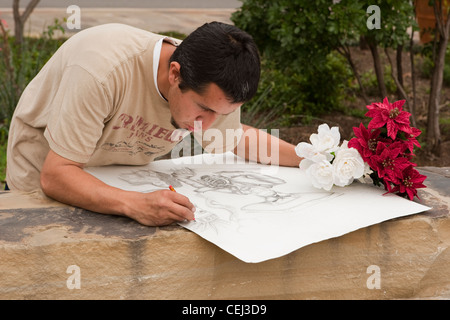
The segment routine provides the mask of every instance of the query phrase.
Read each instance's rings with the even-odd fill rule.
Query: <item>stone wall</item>
[[[352,232],[343,236],[310,245],[279,258],[255,264],[247,264],[184,228],[174,225],[159,228],[145,227],[127,218],[99,214],[61,204],[48,199],[37,193],[0,192],[0,299],[423,299],[450,299],[450,208],[449,168],[420,168],[421,172],[429,177],[426,182],[428,187],[419,193],[423,203],[434,208],[428,212],[391,220]]]

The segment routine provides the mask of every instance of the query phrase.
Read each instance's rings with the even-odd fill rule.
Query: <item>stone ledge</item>
[[[189,231],[175,225],[159,228],[145,227],[127,218],[103,215],[60,204],[35,193],[0,192],[0,299],[424,299],[450,299],[450,216],[449,168],[434,168],[424,167],[419,170],[428,176],[426,183],[428,187],[419,193],[423,203],[434,208],[428,212],[392,220],[355,231],[346,235],[306,246],[286,256],[256,264],[245,263]],[[65,271],[73,264],[80,268],[80,289],[68,289],[67,281],[71,274]],[[372,265],[380,268],[380,289],[369,289],[367,284],[372,274],[367,268]]]

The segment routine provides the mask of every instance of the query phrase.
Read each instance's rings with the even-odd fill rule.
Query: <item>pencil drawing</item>
[[[184,167],[176,169],[172,169],[170,173],[166,173],[149,169],[136,169],[119,175],[120,179],[134,186],[139,185],[151,185],[157,188],[167,188],[169,184],[178,187],[189,186],[191,191],[195,193],[196,221],[191,227],[203,231],[208,229],[217,233],[221,227],[239,228],[240,214],[251,213],[260,213],[281,214],[313,206],[328,199],[339,197],[340,193],[319,190],[311,192],[282,192],[275,189],[287,182],[283,179],[258,172],[235,170],[211,172],[201,172],[205,170]],[[223,194],[229,194],[225,198]]]
[[[187,185],[191,186],[193,191],[199,194],[205,194],[209,192],[214,192],[227,193],[244,196],[256,196],[263,199],[256,203],[243,206],[239,209],[246,211],[286,211],[294,208],[298,209],[299,205],[306,206],[311,206],[317,201],[322,201],[328,198],[339,196],[339,193],[331,192],[326,192],[319,190],[315,192],[301,193],[289,193],[276,191],[274,188],[279,185],[286,183],[286,181],[277,177],[245,171],[219,171],[214,173],[202,174],[198,174],[196,170],[188,167],[184,167],[179,169],[173,169],[170,174],[149,169],[133,170],[127,173],[120,174],[119,178],[127,182],[131,185],[152,185],[159,188],[165,188],[169,185],[176,187]]]
[[[182,184],[176,179],[173,175],[162,172],[152,170],[148,169],[141,169],[137,170],[133,170],[129,172],[120,174],[118,178],[134,186],[146,185],[150,184],[156,187],[163,188],[167,188],[167,186],[171,185],[175,187],[181,187]]]
[[[213,162],[224,158],[222,154],[214,155],[207,154],[184,161],[163,160],[139,167],[121,166],[93,167],[84,169],[104,182],[115,187],[130,191],[149,192],[163,189],[168,190],[169,185],[173,185],[177,192],[189,198],[196,208],[195,221],[186,221],[177,223],[195,233],[245,262],[260,262],[282,256],[307,245],[345,234],[377,223],[430,209],[415,202],[404,199],[394,195],[385,195],[383,189],[364,184],[356,183],[344,188],[334,187],[329,191],[314,188],[308,177],[297,168],[280,167],[275,170],[267,170],[268,166],[257,164],[249,164],[236,161],[232,163]],[[238,161],[232,153],[226,156]]]

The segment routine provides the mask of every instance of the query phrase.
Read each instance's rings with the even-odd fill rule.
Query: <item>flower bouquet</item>
[[[303,159],[300,164],[300,169],[304,170],[315,187],[330,190],[334,185],[343,187],[350,184],[356,179],[362,182],[370,182],[376,185],[383,185],[388,193],[395,193],[401,196],[407,196],[411,201],[417,194],[417,189],[426,187],[423,183],[426,178],[415,169],[416,164],[412,162],[414,145],[420,148],[419,142],[415,139],[421,134],[420,130],[410,126],[409,118],[411,114],[402,110],[405,99],[390,104],[386,97],[382,103],[373,103],[367,107],[369,111],[365,115],[372,118],[367,128],[361,123],[359,127],[352,128],[356,137],[344,142],[339,146],[340,136],[338,127],[329,128],[327,124],[320,125],[317,134],[311,134],[310,143],[301,142],[296,147],[296,153]]]

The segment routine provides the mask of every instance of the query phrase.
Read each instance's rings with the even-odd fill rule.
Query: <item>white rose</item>
[[[358,178],[358,181],[362,183],[372,184],[373,182],[372,178],[370,176],[371,172],[372,174],[373,172],[368,164],[368,163],[365,162],[365,167],[364,172],[362,176],[363,177]]]
[[[324,160],[319,162],[315,162],[309,165],[305,173],[309,176],[314,187],[318,188],[322,188],[328,191],[332,188],[334,182],[333,173],[333,167],[329,161]]]
[[[319,162],[323,160],[327,160],[329,161],[332,159],[328,159],[328,157],[320,152],[312,145],[308,143],[302,142],[296,146],[295,150],[298,156],[312,161],[315,162]]]
[[[315,162],[325,161],[331,161],[333,158],[332,152],[334,152],[338,149],[338,145],[340,141],[340,135],[338,127],[334,127],[330,129],[327,124],[323,124],[318,127],[318,134],[312,134],[310,137],[311,144],[304,142],[299,143],[296,147],[295,150],[298,156],[307,159],[311,160]]]
[[[340,135],[338,127],[332,127],[331,130],[327,124],[323,124],[318,127],[318,133],[310,135],[310,140],[312,144],[319,152],[323,152],[330,153],[335,151],[338,149],[338,145],[340,141]]]
[[[344,141],[339,150],[337,151],[336,156],[333,162],[335,184],[342,187],[348,185],[353,182],[354,179],[358,179],[362,177],[365,172],[365,164],[361,156],[357,150],[353,148],[348,148],[347,141]]]
[[[314,161],[308,159],[304,159],[300,162],[299,167],[301,170],[305,170],[306,171],[311,165],[315,163]]]

